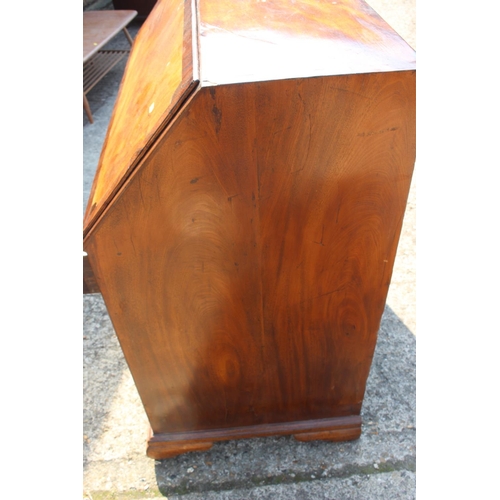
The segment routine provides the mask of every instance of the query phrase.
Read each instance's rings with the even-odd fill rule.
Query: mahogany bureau
[[[189,451],[208,449],[214,441],[291,433],[297,440],[350,440],[360,436],[363,398],[391,276],[415,160],[415,53],[363,0],[159,0],[135,40],[106,137],[84,220],[84,247],[153,430],[146,450],[150,457],[163,458]]]

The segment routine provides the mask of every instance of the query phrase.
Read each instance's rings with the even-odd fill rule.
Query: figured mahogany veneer
[[[199,0],[196,8],[189,2],[166,0],[158,2],[136,40],[103,150],[85,220],[85,249],[153,430],[147,455],[159,459],[188,451],[208,449],[214,441],[291,433],[299,440],[342,440],[359,438],[361,406],[392,271],[415,159],[415,76],[413,51],[362,1],[327,2],[313,1],[222,2]],[[308,54],[294,51],[303,42],[305,47],[329,49],[321,56],[312,54],[317,72],[311,70]],[[163,39],[163,31],[174,32],[182,24],[184,43],[172,48],[172,39]],[[175,55],[181,77],[161,76]],[[146,46],[153,50],[147,62],[134,55],[134,50],[146,57]],[[156,116],[145,113],[154,95]],[[286,54],[281,67],[273,58]],[[264,51],[263,44],[277,45]]]

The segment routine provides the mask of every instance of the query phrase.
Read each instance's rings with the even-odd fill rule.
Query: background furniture
[[[93,123],[93,120],[90,108],[86,95],[121,59],[129,54],[129,50],[100,50],[122,30],[132,47],[133,41],[125,27],[137,16],[137,12],[132,10],[126,11],[89,11],[83,12],[83,105],[90,122]]]
[[[113,0],[113,5],[116,10],[136,10],[138,13],[138,19],[145,19],[150,13],[155,5],[157,0]]]
[[[361,435],[360,409],[389,284],[415,158],[415,63],[413,50],[363,1],[332,2],[312,1],[235,2],[162,0],[154,9],[136,39],[107,135],[84,221],[84,247],[154,432],[148,444],[148,456],[162,458],[188,451],[208,449],[216,440],[292,433],[298,440],[347,440]]]

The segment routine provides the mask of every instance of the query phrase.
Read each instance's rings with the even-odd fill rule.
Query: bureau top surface
[[[304,77],[406,70],[415,69],[415,52],[371,7],[361,0],[253,0],[245,1],[223,0],[198,0],[199,18],[200,68],[202,82],[207,85]]]

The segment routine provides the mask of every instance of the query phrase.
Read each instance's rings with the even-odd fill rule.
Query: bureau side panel
[[[160,139],[149,156],[119,194],[85,242],[85,248],[155,434],[308,420],[359,414],[391,274],[413,168],[415,152],[415,75],[414,71],[277,81],[203,88]]]

